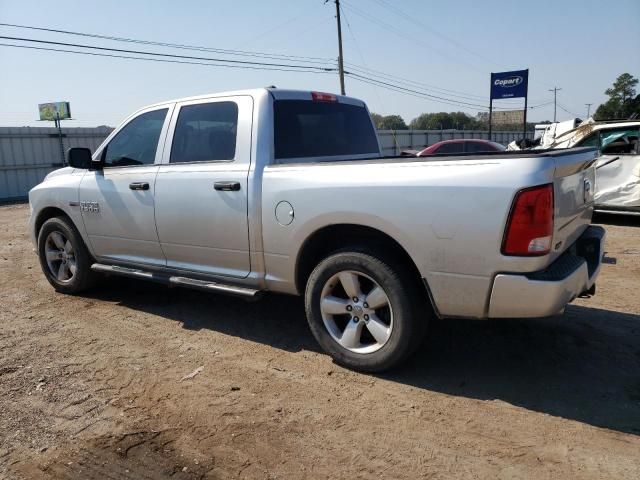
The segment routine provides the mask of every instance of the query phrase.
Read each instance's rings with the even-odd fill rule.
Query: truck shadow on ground
[[[319,352],[321,351],[310,332],[306,321],[303,298],[279,295],[267,295],[257,301],[248,301],[238,297],[215,294],[182,288],[168,288],[162,285],[138,281],[120,277],[107,277],[102,280],[100,287],[84,295],[98,300],[113,302],[132,309],[179,322],[184,329],[196,331],[206,329],[264,344],[290,352],[297,352],[304,350]]]
[[[428,390],[483,400],[499,400],[531,410],[614,430],[640,435],[640,316],[570,305],[564,315],[543,319],[513,319],[484,321],[464,320],[449,320],[433,322],[429,336],[421,350],[402,368],[388,374],[384,378]]]
[[[519,407],[592,425],[640,435],[640,316],[570,305],[564,315],[544,319],[466,320],[433,321],[427,339],[416,355],[396,370],[378,376],[384,379],[431,391],[483,400],[500,400]],[[303,350],[320,351],[307,326],[302,299],[272,294],[257,302],[247,302],[240,299],[113,278],[95,295],[96,299],[112,301],[133,309],[180,322],[184,328],[192,330],[208,329],[291,352]]]

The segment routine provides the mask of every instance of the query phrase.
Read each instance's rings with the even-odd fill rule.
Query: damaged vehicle
[[[572,124],[576,124],[578,119],[550,124],[531,149],[553,149],[577,147],[596,147],[599,151],[596,169],[595,211],[631,215],[640,215],[640,120],[596,121],[591,118],[572,128],[566,128]],[[509,145],[509,150],[521,150],[520,146],[514,142]]]

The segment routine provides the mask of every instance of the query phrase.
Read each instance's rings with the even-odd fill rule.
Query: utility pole
[[[593,103],[586,103],[585,105],[587,108],[587,120],[590,116],[590,108]]]
[[[556,122],[557,114],[557,91],[563,90],[561,88],[555,87],[552,89],[547,90],[554,93],[554,123]]]
[[[344,71],[343,60],[342,36],[341,29],[340,4],[340,0],[335,0],[337,25],[338,39],[339,54],[338,61],[338,65],[340,82],[341,94],[345,95]]]
[[[56,111],[56,116],[54,119],[54,124],[58,131],[59,144],[60,148],[61,158],[61,164],[64,166],[66,162],[65,154],[64,151],[63,136],[61,128],[61,122],[60,115],[58,111]]]

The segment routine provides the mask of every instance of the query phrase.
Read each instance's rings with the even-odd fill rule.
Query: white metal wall
[[[378,134],[383,154],[389,156],[398,155],[402,149],[418,149],[435,143],[444,140],[469,138],[488,139],[488,131],[453,130],[379,130]],[[522,132],[510,131],[493,131],[491,140],[506,145],[514,140],[518,140],[522,138]],[[527,137],[533,139],[533,132],[527,132]]]
[[[24,199],[32,187],[41,182],[48,173],[62,166],[61,153],[57,129],[42,127],[0,127],[0,202]],[[71,147],[87,147],[93,151],[113,129],[106,127],[96,128],[62,128],[64,152]]]

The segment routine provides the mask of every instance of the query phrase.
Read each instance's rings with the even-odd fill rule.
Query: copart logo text
[[[498,79],[494,80],[494,85],[507,88],[514,87],[519,85],[524,82],[523,81],[523,77],[519,76],[514,76],[510,77]]]

